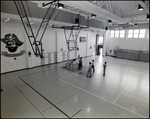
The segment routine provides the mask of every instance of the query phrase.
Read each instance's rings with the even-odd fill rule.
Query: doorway
[[[102,54],[103,44],[103,36],[99,36],[97,40],[96,49],[97,49],[97,53],[95,54],[100,55]]]

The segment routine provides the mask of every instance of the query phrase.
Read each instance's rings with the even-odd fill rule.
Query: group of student
[[[89,62],[89,67],[87,73],[86,77],[87,75],[87,77],[91,77],[92,71],[92,69],[94,74],[95,70],[94,65],[94,60],[91,61],[93,62]],[[90,74],[90,75],[89,76],[89,74]]]
[[[85,76],[90,77],[91,77],[92,73],[92,69],[94,74],[95,70],[94,65],[94,60],[91,61],[93,62],[89,62],[89,67],[88,68],[87,75]],[[78,60],[79,58],[78,69],[81,69],[83,67],[82,62],[82,57],[81,58],[79,55]],[[105,72],[107,64],[107,63],[106,61],[103,65],[103,76],[105,76]],[[72,62],[76,60],[74,58],[74,60]]]
[[[89,62],[89,67],[88,68],[87,75],[85,76],[90,77],[91,77],[92,73],[92,69],[94,74],[95,70],[94,65],[94,60],[91,61],[93,62]],[[106,71],[107,62],[104,62],[103,67],[103,76],[105,76],[105,69]],[[82,67],[82,56],[81,58],[80,56],[79,61],[78,69],[81,69]]]
[[[87,77],[91,77],[92,71],[93,68],[93,74],[95,71],[94,64],[94,60],[91,61],[93,62],[89,62],[89,67],[87,73],[86,77],[87,75]],[[78,69],[81,69],[83,67],[82,62],[82,57],[80,57],[79,60]],[[90,74],[90,75],[89,76],[89,74]]]

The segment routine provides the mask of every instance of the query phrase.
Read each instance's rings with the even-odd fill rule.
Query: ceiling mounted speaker
[[[112,21],[110,20],[108,20],[108,23],[112,23]]]
[[[108,27],[105,27],[105,30],[108,30]]]
[[[77,17],[75,20],[75,24],[79,25],[77,24],[79,24],[79,19]]]

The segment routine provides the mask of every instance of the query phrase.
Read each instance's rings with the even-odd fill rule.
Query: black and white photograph
[[[7,1],[1,0],[1,36],[0,40],[1,44],[1,119],[27,119],[51,119],[58,118],[74,119],[87,118],[91,119],[108,118],[120,119],[125,118],[136,118],[145,119],[149,118],[149,0],[134,0],[127,1],[123,0],[83,0],[79,1],[55,0],[46,1],[40,0],[13,0]]]

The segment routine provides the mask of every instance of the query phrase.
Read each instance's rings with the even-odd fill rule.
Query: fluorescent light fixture
[[[147,18],[145,19],[149,20],[149,14],[147,14]]]
[[[8,18],[2,22],[6,23],[11,20],[10,19],[10,18]]]
[[[145,10],[144,9],[139,3],[138,8],[139,11]]]
[[[64,7],[64,5],[60,3],[58,3],[58,7],[59,9],[63,9]]]

